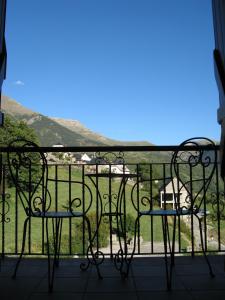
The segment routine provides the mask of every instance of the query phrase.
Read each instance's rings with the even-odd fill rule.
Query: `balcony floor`
[[[54,291],[49,295],[47,285],[47,263],[46,259],[25,258],[21,263],[16,280],[10,279],[15,265],[15,258],[6,258],[2,261],[2,265],[0,275],[0,296],[1,300],[10,299],[25,299],[29,300],[42,299],[61,299],[65,300],[70,299],[96,299],[101,300],[105,299],[109,300],[114,299],[127,299],[131,300],[136,299],[180,299],[184,300],[189,299],[225,299],[225,286],[224,255],[210,256],[211,261],[215,275],[215,279],[210,277],[203,257],[198,257],[192,258],[188,256],[177,257],[175,261],[175,268],[173,272],[173,278],[172,291],[168,292],[166,288],[164,261],[162,257],[135,258],[132,264],[130,274],[128,279],[123,280],[110,260],[105,260],[101,267],[101,271],[104,278],[103,280],[98,279],[96,271],[94,267],[85,272],[80,271],[79,266],[80,261],[77,259],[61,259],[59,268],[57,268],[54,284]]]

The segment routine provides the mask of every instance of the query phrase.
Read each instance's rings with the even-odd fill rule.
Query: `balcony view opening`
[[[222,299],[225,294],[225,221],[224,164],[225,50],[225,6],[222,0],[157,1],[153,0],[78,0],[56,1],[0,0],[0,80],[1,84],[0,121],[0,293],[1,299],[40,299],[44,298],[63,299],[112,299],[147,299],[151,298]]]

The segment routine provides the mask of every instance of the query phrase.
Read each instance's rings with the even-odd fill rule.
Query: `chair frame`
[[[140,184],[146,181],[152,181],[156,179],[146,180],[139,180],[133,187],[131,193],[131,200],[135,209],[137,212],[137,216],[135,224],[134,247],[129,259],[127,261],[127,269],[125,277],[129,274],[130,265],[135,253],[137,241],[137,234],[140,230],[140,219],[144,216],[157,217],[161,217],[162,221],[162,226],[164,249],[165,267],[166,275],[167,289],[171,290],[175,251],[175,242],[177,218],[186,215],[192,215],[196,217],[198,221],[199,227],[202,251],[206,262],[208,266],[210,276],[214,277],[211,265],[207,256],[203,238],[201,221],[198,215],[200,212],[206,215],[206,211],[199,209],[206,195],[207,190],[209,186],[216,168],[217,158],[217,151],[214,142],[207,138],[201,137],[197,137],[186,140],[178,146],[177,150],[173,153],[170,166],[170,177],[158,179],[165,183],[165,179],[170,179],[172,182],[173,191],[175,203],[175,209],[161,209],[153,210],[152,199],[145,197],[139,199],[139,193],[136,193],[136,189],[139,189]],[[191,179],[186,181],[185,182],[179,178],[179,174],[178,159],[181,153],[187,153],[185,147],[188,148],[187,146],[191,147],[193,151],[189,151],[189,159],[188,163],[191,170],[195,167],[201,165],[204,170],[204,178],[202,179],[204,183],[198,193],[193,198],[193,189],[189,190],[187,185],[191,183]],[[188,193],[188,197],[191,204],[189,207],[180,207],[180,200],[179,191],[183,188],[187,189]],[[213,150],[214,155],[213,159],[203,151],[201,147],[202,142],[209,144],[209,150]],[[168,221],[168,217],[173,217],[172,233],[172,237],[170,237]],[[140,203],[150,208],[148,210],[140,211],[139,209]],[[196,207],[196,198],[201,194],[200,206]],[[206,178],[206,168],[210,166],[212,164],[209,175]],[[176,185],[181,180],[181,185],[177,187]],[[178,179],[175,184],[175,178]]]
[[[89,246],[88,244],[86,255],[87,261],[86,263],[81,263],[80,268],[83,270],[87,270],[90,264],[97,266],[96,267],[99,278],[102,278],[98,266],[98,258],[95,254],[92,247],[93,239],[91,236],[91,226],[87,215],[92,203],[92,192],[88,185],[83,182],[70,180],[70,183],[80,185],[87,190],[89,202],[84,211],[80,212],[76,210],[82,205],[83,199],[76,197],[72,200],[69,200],[67,211],[51,211],[51,195],[48,188],[48,183],[52,181],[69,182],[65,180],[54,180],[48,178],[48,165],[46,157],[38,145],[25,139],[19,139],[12,141],[9,145],[9,150],[7,153],[7,158],[10,176],[13,182],[26,214],[23,227],[23,234],[21,251],[14,270],[13,278],[16,278],[17,273],[25,248],[27,230],[27,226],[31,219],[32,218],[40,218],[44,220],[44,224],[46,236],[48,264],[48,288],[50,293],[53,289],[55,269],[59,264],[60,247],[61,241],[63,219],[82,218],[87,225]],[[49,221],[52,221],[53,256],[53,260],[51,264],[51,256],[49,234]],[[33,182],[34,166],[32,159],[34,159],[41,166],[39,171],[40,175]],[[22,172],[26,172],[27,180],[21,180],[20,177]],[[24,190],[24,183],[28,189],[27,194]],[[41,189],[41,196],[37,193],[38,189]]]

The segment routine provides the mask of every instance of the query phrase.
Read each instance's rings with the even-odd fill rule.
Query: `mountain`
[[[100,134],[94,132],[87,128],[77,120],[65,119],[53,117],[51,117],[52,120],[72,131],[77,133],[77,132],[86,138],[96,141],[97,140],[105,145],[113,146],[118,145],[134,145],[132,146],[139,145],[143,145],[141,146],[148,145],[153,145],[148,142],[144,141],[135,142],[119,141],[111,139],[110,139]]]
[[[2,96],[2,109],[5,113],[18,120],[22,120],[35,130],[36,133],[40,140],[42,146],[51,146],[55,144],[62,144],[65,146],[104,146],[127,145],[152,145],[147,142],[132,142],[118,141],[105,137],[100,134],[94,132],[87,128],[77,120],[71,120],[59,118],[45,116],[40,113],[35,112],[25,107],[18,102],[6,96]]]

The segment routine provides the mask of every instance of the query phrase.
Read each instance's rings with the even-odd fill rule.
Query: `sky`
[[[217,111],[219,104],[217,88],[214,75],[213,59],[214,39],[211,0],[7,0],[6,37],[8,55],[7,76],[2,89],[3,93],[29,108],[44,115],[78,120],[88,128],[107,137],[124,141],[148,141],[157,145],[175,145],[190,137],[203,136],[217,140],[220,140],[220,128],[217,122]]]

